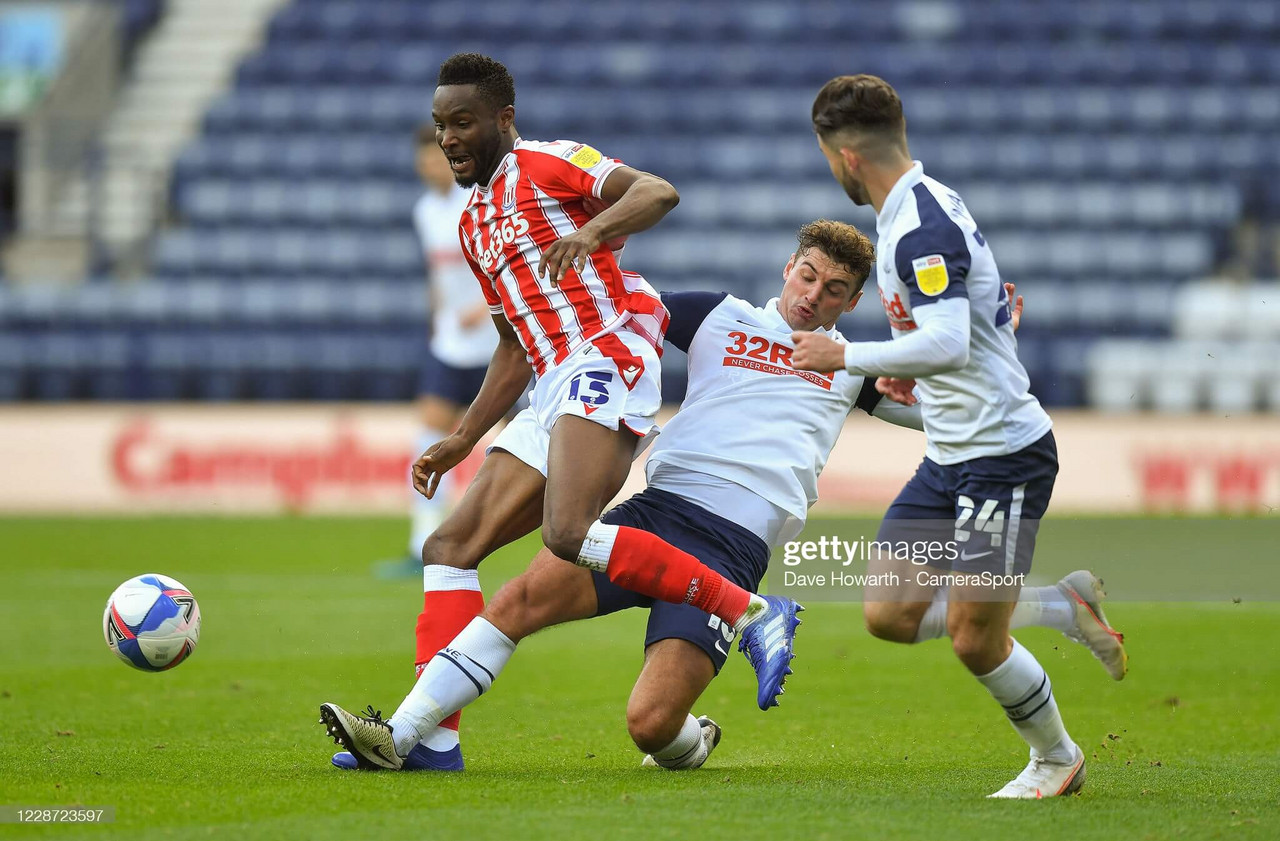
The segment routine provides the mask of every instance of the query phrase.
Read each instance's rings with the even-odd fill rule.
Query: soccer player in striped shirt
[[[868,627],[881,638],[905,643],[928,637],[927,626],[945,623],[956,655],[1001,706],[1014,728],[1030,747],[1030,763],[992,798],[1038,798],[1074,793],[1085,780],[1084,753],[1066,732],[1045,669],[1008,633],[1019,599],[1018,576],[1029,571],[1039,519],[1047,509],[1058,466],[1051,419],[1028,389],[1029,379],[1017,356],[1010,304],[989,246],[958,193],[929,177],[909,153],[902,104],[892,86],[876,76],[838,76],[821,89],[812,106],[813,128],[833,174],[856,205],[870,204],[877,212],[877,286],[892,327],[892,341],[837,343],[817,333],[796,333],[793,361],[798,369],[918,380],[926,440],[926,458],[885,514],[878,541],[954,540],[961,548],[949,571],[961,576],[947,591],[907,573],[902,591],[869,595],[864,607]],[[1120,635],[1099,622],[1109,644],[1103,659],[1115,680],[1123,677],[1127,663]],[[906,571],[922,560],[885,556],[882,563]]]
[[[680,410],[663,431],[646,463],[647,489],[608,511],[605,521],[650,529],[754,592],[765,573],[771,549],[797,536],[817,495],[818,476],[854,407],[893,424],[921,429],[920,407],[881,400],[876,380],[839,372],[825,376],[791,369],[791,331],[819,330],[841,341],[834,321],[857,304],[873,263],[872,243],[851,225],[820,219],[799,229],[797,249],[787,262],[779,296],[759,307],[721,292],[666,292],[661,297],[672,318],[665,341],[687,353],[689,388]],[[505,585],[468,628],[436,655],[442,667],[423,677],[418,688],[436,700],[438,709],[425,711],[431,724],[490,690],[521,639],[544,627],[636,607],[648,608],[643,667],[626,705],[628,733],[646,756],[642,763],[680,771],[701,767],[719,743],[722,731],[712,719],[691,714],[695,703],[724,664],[735,633],[721,621],[690,606],[655,602],[618,587],[602,574],[563,563],[544,549],[525,573]],[[1024,607],[1015,618],[1017,624],[1054,626],[1075,640],[1098,621],[1069,598],[1072,576],[1089,575],[1082,570],[1056,585],[1023,589]],[[419,748],[406,758],[401,770],[432,770]],[[358,767],[354,755],[341,751],[331,762],[344,770]],[[471,674],[473,682],[451,680],[459,670]],[[1021,300],[1012,313],[1015,330],[1021,311]],[[490,626],[504,635],[495,641]]]
[[[412,469],[416,488],[430,498],[443,475],[461,461],[519,398],[533,372],[538,377],[529,405],[496,437],[477,476],[454,511],[423,545],[424,607],[416,626],[419,677],[454,666],[436,656],[483,608],[476,568],[488,554],[541,526],[542,542],[557,556],[602,573],[619,586],[662,601],[691,605],[717,617],[739,632],[758,678],[758,699],[763,708],[780,692],[789,668],[799,605],[789,599],[756,595],[649,531],[599,521],[603,508],[620,490],[633,460],[656,431],[655,416],[661,405],[659,353],[669,318],[657,294],[641,276],[619,269],[615,251],[626,237],[654,226],[679,202],[677,192],[663,179],[628,167],[581,143],[525,141],[515,132],[514,82],[503,64],[480,54],[459,54],[442,63],[432,108],[438,141],[459,184],[474,189],[460,221],[461,246],[487,302],[500,338],[481,389],[455,432],[426,451]],[[419,730],[436,701],[416,687],[387,723],[379,715],[357,716],[329,703],[320,712],[331,733],[368,766],[398,768],[410,751],[421,747],[441,769],[462,767],[456,715]],[[502,634],[490,625],[479,628],[500,645]],[[449,678],[465,682],[471,677],[460,669]]]

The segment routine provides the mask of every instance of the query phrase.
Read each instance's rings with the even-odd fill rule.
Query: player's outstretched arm
[[[924,430],[921,406],[917,403],[906,405],[888,400],[882,400],[871,413],[875,417],[894,425],[919,431]]]
[[[467,457],[476,444],[515,404],[528,384],[532,371],[523,348],[510,325],[502,315],[494,315],[493,320],[500,337],[480,390],[464,416],[457,431],[433,445],[418,460],[411,471],[415,490],[429,498],[433,496],[443,475]]]
[[[960,369],[968,365],[970,336],[969,303],[966,298],[957,297],[939,300],[926,306],[917,307],[914,315],[919,328],[899,338],[882,342],[855,342],[842,345],[817,332],[795,332],[792,336],[795,347],[791,362],[796,369],[830,373],[842,368],[851,374],[871,377],[887,376],[903,378],[915,378],[940,374]]]
[[[908,407],[915,406],[918,402],[914,394],[916,383],[914,379],[881,376],[875,382],[875,387],[878,393],[901,405]],[[1016,293],[1016,284],[1009,282],[1005,282],[1004,287],[1008,301],[1012,301],[1011,314],[1011,327],[1016,332],[1019,328],[1024,307],[1024,298]]]
[[[559,283],[571,266],[583,271],[589,258],[605,242],[646,230],[655,225],[679,203],[679,195],[672,185],[660,177],[622,165],[608,175],[600,191],[600,198],[608,207],[573,233],[559,239],[544,251],[537,270],[540,277],[549,277],[553,283]]]

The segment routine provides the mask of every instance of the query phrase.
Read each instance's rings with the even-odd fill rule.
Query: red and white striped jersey
[[[518,140],[512,151],[503,158],[487,186],[476,186],[461,219],[459,234],[463,249],[492,313],[505,315],[519,337],[532,366],[539,375],[562,361],[582,344],[622,329],[639,334],[660,352],[668,318],[656,292],[639,274],[620,270],[615,253],[605,244],[592,254],[584,272],[571,267],[557,286],[536,273],[545,248],[584,225],[593,215],[583,208],[584,200],[598,199],[606,177],[622,164],[585,145],[564,140],[545,142]]]

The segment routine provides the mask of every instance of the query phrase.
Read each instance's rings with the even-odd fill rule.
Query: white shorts
[[[622,329],[580,347],[558,365],[548,370],[538,379],[530,398],[530,406],[519,413],[501,432],[486,451],[505,450],[546,475],[550,433],[557,419],[563,415],[576,415],[616,431],[622,423],[637,436],[636,456],[641,453],[660,430],[655,420],[661,405],[660,360],[653,347],[637,334]]]

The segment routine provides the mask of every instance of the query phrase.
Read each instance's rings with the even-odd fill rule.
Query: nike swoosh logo
[[[589,416],[599,407],[595,406],[584,406],[584,411],[587,416]]]
[[[714,648],[721,653],[728,657],[729,653],[727,648],[722,647],[722,642],[718,640],[714,643]]]
[[[383,752],[380,745],[371,746],[371,751],[388,763],[394,764],[392,760]]]
[[[968,561],[988,556],[994,553],[989,550],[984,552],[971,554],[962,552],[959,558],[963,561]]]
[[[780,335],[790,336],[792,331],[789,327],[784,329],[772,327],[765,325],[747,322],[740,319],[735,318],[734,321],[739,324],[750,327],[755,330],[771,332]]]

